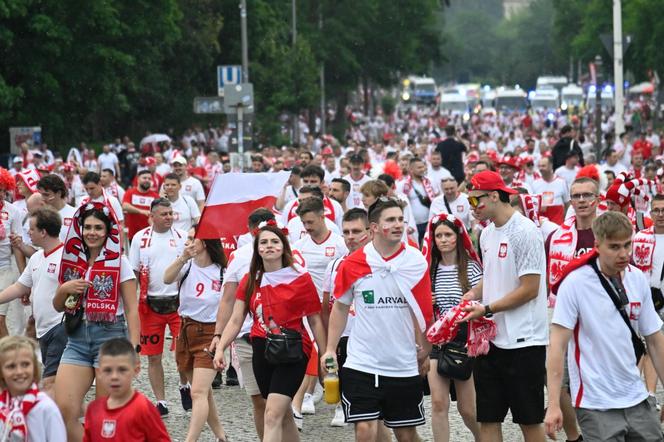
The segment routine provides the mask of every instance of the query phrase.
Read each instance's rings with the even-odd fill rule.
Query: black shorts
[[[380,376],[343,367],[341,371],[342,385],[342,406],[347,422],[358,422],[382,419],[385,425],[390,428],[419,426],[425,424],[425,417],[423,403],[422,378],[418,375],[404,378]]]
[[[492,423],[503,422],[509,409],[511,410],[513,423],[527,425],[539,424],[543,422],[544,414],[544,394],[546,346],[534,346],[508,350],[499,348],[491,344],[489,354],[477,358],[474,369],[474,376],[477,406],[477,422]]]
[[[262,397],[266,399],[270,393],[275,393],[284,395],[293,398],[303,381],[308,361],[308,357],[303,357],[300,362],[293,364],[287,364],[273,365],[267,362],[264,356],[266,339],[253,337],[252,342],[253,353],[252,358],[252,366],[254,371],[254,375]]]
[[[346,335],[345,337],[341,337],[337,346],[337,361],[339,368],[343,367],[347,358],[347,350],[348,338]]]
[[[54,376],[56,375],[60,362],[63,353],[68,341],[68,338],[63,323],[60,323],[52,328],[38,340],[41,353],[42,363],[44,366],[42,376],[44,378]]]

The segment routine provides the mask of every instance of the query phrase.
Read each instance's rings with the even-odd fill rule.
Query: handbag
[[[73,335],[83,322],[84,310],[82,305],[72,313],[65,312],[63,315],[62,322],[64,323],[64,327],[67,334],[69,336]]]
[[[637,366],[642,357],[646,354],[646,348],[642,340],[633,328],[625,310],[624,306],[629,303],[628,299],[621,282],[614,284],[610,283],[600,272],[595,259],[589,263],[597,275],[603,287],[617,309],[619,311],[620,315],[630,331],[632,344],[633,345]]]
[[[460,380],[468,380],[472,374],[475,362],[475,358],[468,356],[466,342],[467,329],[468,325],[463,323],[456,338],[452,341],[442,346],[438,356],[437,366],[437,370],[440,375],[453,379]]]
[[[290,364],[301,362],[304,358],[304,354],[302,344],[302,334],[296,330],[279,327],[280,333],[267,333],[266,343],[264,355],[267,362],[273,365]]]
[[[179,306],[179,295],[169,296],[152,296],[148,295],[146,299],[148,305],[153,312],[160,314],[169,314],[173,313],[177,311]]]
[[[415,193],[420,203],[424,206],[428,208],[430,208],[432,202],[430,198],[428,196],[422,195],[413,185],[412,189]]]
[[[663,308],[664,308],[664,296],[660,288],[651,287],[651,294],[654,307],[657,312]],[[664,281],[664,267],[663,265],[660,277],[660,286],[663,279]]]

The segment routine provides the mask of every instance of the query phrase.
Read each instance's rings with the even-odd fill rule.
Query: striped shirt
[[[457,265],[445,265],[439,264],[435,276],[435,281],[433,281],[433,291],[434,309],[436,317],[440,317],[453,307],[459,304],[464,293],[461,286],[458,276]],[[473,260],[469,260],[467,266],[468,279],[471,287],[475,286],[482,280],[482,270],[479,264]]]

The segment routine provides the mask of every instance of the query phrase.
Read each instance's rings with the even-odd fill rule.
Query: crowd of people
[[[223,383],[242,386],[251,401],[257,440],[295,442],[322,395],[325,374],[338,374],[341,389],[331,427],[354,425],[356,441],[418,441],[417,427],[429,422],[435,442],[456,440],[449,423],[449,406],[454,400],[468,432],[478,441],[502,441],[502,424],[509,413],[527,441],[542,441],[563,430],[568,441],[664,440],[655,392],[664,372],[664,338],[662,334],[664,261],[664,158],[659,138],[645,120],[639,130],[611,139],[612,117],[606,119],[599,157],[585,118],[563,116],[553,121],[536,114],[478,114],[466,121],[424,109],[412,109],[352,123],[343,142],[328,136],[305,136],[303,145],[259,148],[241,171],[228,152],[228,129],[191,130],[171,141],[137,147],[127,138],[104,146],[99,156],[83,144],[63,157],[43,145],[23,145],[7,169],[0,168],[0,368],[2,440],[78,441],[119,440],[170,440],[162,419],[169,415],[163,358],[175,357],[181,406],[190,413],[186,441],[198,441],[206,423],[218,441],[231,441],[234,429],[223,425],[225,412],[215,406],[213,390]],[[203,239],[196,237],[206,198],[218,174],[271,172],[290,171],[284,187],[271,190],[276,204],[254,210],[246,219],[247,233],[238,237]],[[135,392],[131,383],[141,369],[138,355],[146,357],[151,392]],[[87,405],[83,399],[94,384],[96,399]],[[430,394],[430,414],[425,413],[424,396]]]

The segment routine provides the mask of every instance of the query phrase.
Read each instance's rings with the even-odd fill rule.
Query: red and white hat
[[[607,190],[605,199],[612,201],[622,207],[626,207],[629,203],[632,195],[641,195],[644,200],[649,201],[649,196],[645,194],[642,195],[639,186],[646,185],[654,185],[655,183],[650,180],[644,179],[632,179],[630,174],[626,172],[621,172],[616,178],[611,186]]]

